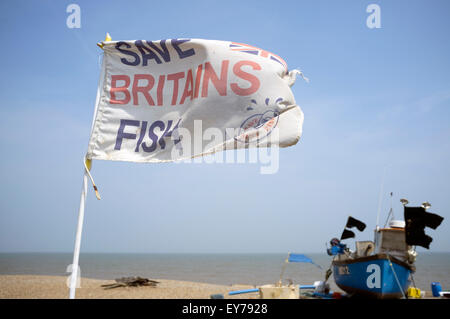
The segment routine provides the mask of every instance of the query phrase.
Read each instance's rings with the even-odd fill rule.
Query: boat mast
[[[390,209],[384,225],[384,228],[388,225],[389,219],[394,220],[395,218],[392,204],[393,192],[391,192],[390,195]]]
[[[376,227],[376,231],[380,230],[379,229],[379,222],[381,206],[382,199],[383,193],[384,184],[387,167],[384,170],[381,184],[380,189],[379,197],[378,208],[377,214]]]

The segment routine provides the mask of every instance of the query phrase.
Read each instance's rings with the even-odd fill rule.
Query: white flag
[[[284,147],[296,144],[302,133],[303,113],[296,103],[290,87],[295,81],[297,70],[289,72],[283,59],[274,54],[252,46],[234,42],[192,39],[174,39],[157,41],[103,41],[104,54],[93,125],[86,158],[93,159],[144,162],[165,162],[205,155],[226,149],[279,146]]]

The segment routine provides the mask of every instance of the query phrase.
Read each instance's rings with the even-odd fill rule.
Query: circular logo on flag
[[[273,129],[277,125],[279,112],[275,110],[269,110],[261,114],[255,114],[247,118],[241,125],[239,129],[238,134],[234,139],[245,144],[257,142],[271,133]]]

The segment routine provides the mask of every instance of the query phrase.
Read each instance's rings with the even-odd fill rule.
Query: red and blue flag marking
[[[244,52],[247,53],[260,56],[275,61],[279,63],[284,67],[287,72],[288,69],[287,64],[282,58],[275,54],[265,50],[246,44],[239,43],[235,42],[231,42],[229,46],[232,51]]]

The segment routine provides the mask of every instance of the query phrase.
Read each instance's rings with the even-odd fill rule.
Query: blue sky
[[[402,218],[403,214],[399,199],[403,197],[418,205],[429,200],[433,211],[446,218],[437,230],[426,230],[433,238],[431,251],[450,251],[450,78],[450,44],[448,40],[450,5],[448,1],[151,1],[0,1],[1,76],[0,143],[2,154],[0,161],[0,252],[69,252],[73,249],[83,169],[82,160],[87,148],[100,68],[99,61],[102,51],[95,45],[109,32],[114,40],[185,38],[204,38],[248,43],[276,53],[285,59],[290,68],[301,68],[312,82],[297,81],[292,90],[305,115],[302,138],[298,144],[280,151],[280,169],[276,175],[260,175],[258,164],[150,164],[95,162],[92,171],[103,199],[98,202],[89,188],[81,252],[323,252],[329,239],[340,235],[348,214],[363,220],[369,226],[357,239],[373,239],[380,187],[385,172],[381,222],[386,218],[389,207],[388,192],[394,192],[393,205],[395,216]],[[81,7],[81,29],[68,29],[66,7],[73,2]],[[373,2],[381,7],[381,29],[368,29],[366,7]]]

